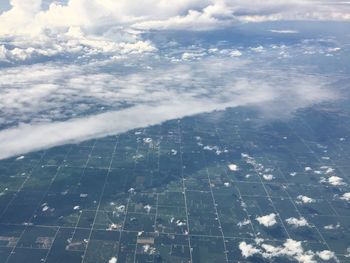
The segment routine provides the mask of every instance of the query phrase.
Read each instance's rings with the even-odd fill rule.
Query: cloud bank
[[[335,98],[335,93],[327,89],[327,80],[319,76],[312,76],[296,71],[285,74],[283,70],[272,68],[264,70],[256,67],[255,62],[247,60],[236,60],[229,58],[205,58],[200,61],[183,62],[141,67],[136,66],[137,71],[131,70],[126,71],[121,68],[120,73],[109,72],[105,69],[102,70],[93,63],[82,66],[74,65],[60,66],[56,64],[43,64],[11,68],[1,71],[0,84],[4,87],[0,92],[2,98],[1,103],[0,124],[7,128],[0,130],[0,144],[1,150],[0,159],[58,145],[116,134],[140,127],[157,124],[169,120],[195,114],[217,110],[223,110],[229,107],[252,105],[274,116],[282,113],[287,115],[299,108]],[[107,68],[120,65],[107,62]]]
[[[144,0],[141,5],[132,1],[122,0],[117,1],[109,0],[70,0],[65,3],[54,1],[44,10],[42,0],[10,0],[11,9],[0,14],[0,62],[22,61],[35,56],[53,57],[65,54],[74,54],[78,53],[82,56],[89,56],[99,54],[110,56],[119,56],[123,54],[155,51],[155,45],[141,35],[145,32],[156,30],[175,30],[198,31],[219,30],[230,27],[238,23],[287,20],[350,21],[350,5],[345,2],[333,1],[293,0],[269,0],[264,2],[253,0],[187,0],[177,1],[171,4],[163,0]],[[273,30],[277,33],[296,33],[292,30]]]
[[[110,112],[92,116],[69,120],[64,122],[57,122],[45,124],[29,125],[22,125],[16,128],[9,129],[0,131],[0,146],[3,149],[0,154],[0,159],[19,154],[63,144],[80,142],[89,139],[103,137],[108,135],[112,135],[128,131],[128,130],[158,124],[170,119],[174,119],[199,113],[208,112],[215,110],[222,110],[229,106],[234,106],[234,104],[226,103],[219,105],[206,100],[197,101],[193,100],[180,103],[169,104],[153,106],[147,105],[142,105],[133,107],[123,110]]]
[[[11,0],[12,8],[0,16],[0,20],[5,26],[1,28],[0,35],[9,34],[9,35],[27,33],[31,35],[41,33],[44,29],[60,30],[74,26],[81,27],[91,32],[96,32],[116,25],[124,28],[145,29],[174,29],[201,30],[214,29],[240,21],[293,20],[350,20],[349,5],[343,1],[283,0],[270,0],[262,2],[254,0],[184,0],[175,2],[170,5],[165,0],[145,0],[142,5],[125,0],[116,1],[108,0],[70,0],[65,4],[53,2],[47,10],[42,10],[42,0],[29,0],[25,1]]]

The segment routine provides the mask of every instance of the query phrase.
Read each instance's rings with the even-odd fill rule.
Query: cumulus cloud
[[[346,184],[343,180],[343,178],[336,176],[332,176],[328,178],[327,181],[330,184],[334,186],[339,186],[346,185]]]
[[[298,195],[297,199],[298,201],[296,202],[303,203],[312,203],[316,202],[316,200],[307,196],[302,195]]]
[[[238,57],[242,56],[242,52],[238,50],[233,50],[229,53],[231,57]]]
[[[117,263],[117,258],[116,257],[112,257],[109,261],[108,263]]]
[[[294,227],[299,227],[310,226],[306,219],[304,217],[298,218],[290,217],[292,218],[287,218],[285,221],[288,223],[286,224],[292,225]]]
[[[271,174],[264,174],[263,177],[263,179],[267,180],[265,181],[270,181],[274,179],[275,177]]]
[[[264,1],[250,0],[188,0],[178,1],[170,5],[162,0],[144,0],[141,8],[139,4],[125,0],[118,1],[104,0],[70,0],[65,4],[53,2],[47,10],[41,10],[41,0],[33,0],[21,1],[11,0],[12,9],[0,15],[0,22],[3,26],[0,30],[0,35],[26,34],[33,35],[40,34],[47,29],[61,32],[72,26],[77,26],[92,32],[105,32],[106,26],[117,26],[121,28],[154,29],[171,29],[204,30],[220,28],[230,25],[237,21],[295,20],[299,19],[314,20],[349,20],[349,5],[340,5],[336,2],[305,0],[289,0],[285,1],[273,0]]]
[[[323,260],[326,261],[328,261],[332,259],[337,259],[334,252],[332,251],[326,250],[322,250],[324,251],[317,252],[318,257]]]
[[[265,226],[266,227],[271,227],[275,225],[276,223],[277,225],[276,216],[278,216],[274,213],[271,213],[271,214],[263,216],[257,217],[256,219],[260,224]]]
[[[350,20],[350,6],[346,5],[322,1],[315,2],[311,0],[291,0],[285,1],[271,0],[262,2],[254,0],[182,0],[170,5],[163,0],[144,0],[142,6],[131,1],[123,0],[118,1],[106,0],[69,0],[64,2],[52,1],[48,8],[43,9],[42,0],[30,0],[24,1],[12,0],[11,9],[0,14],[0,41],[0,62],[7,63],[16,63],[39,58],[55,58],[64,56],[84,58],[98,55],[113,56],[120,56],[130,53],[138,53],[154,51],[158,47],[142,34],[151,30],[179,30],[194,31],[221,30],[237,23],[253,21],[254,22],[284,20]],[[283,30],[273,29],[272,32],[279,33],[295,33],[289,29]],[[236,58],[241,55],[240,51],[235,51],[230,54]],[[256,51],[261,52],[258,47]]]
[[[249,244],[245,242],[241,242],[239,245],[239,248],[243,257],[248,258],[254,255],[259,255],[266,259],[270,260],[277,258],[288,258],[293,259],[300,263],[314,263],[318,262],[316,257],[326,261],[333,259],[338,261],[334,253],[334,252],[326,250],[320,251],[315,252],[310,250],[305,251],[302,245],[302,242],[291,239],[287,239],[281,246],[275,246],[264,242],[264,240],[261,240],[255,244]]]
[[[327,230],[332,230],[340,228],[340,224],[338,223],[335,225],[332,224],[324,226],[323,228]]]
[[[339,198],[346,201],[350,201],[350,192],[346,192],[348,193],[345,193]]]
[[[238,166],[235,164],[229,164],[228,167],[230,171],[238,171]]]
[[[232,24],[235,20],[234,15],[232,11],[230,6],[223,3],[223,1],[215,1],[217,2],[207,6],[200,11],[194,10],[188,10],[187,14],[183,16],[178,15],[178,16],[171,17],[165,20],[153,20],[140,22],[133,25],[134,28],[143,29],[173,29],[180,30],[178,29],[187,30],[209,30],[216,29],[221,27],[225,27]]]
[[[239,248],[241,251],[242,256],[246,258],[250,257],[258,253],[260,253],[260,250],[256,248],[252,245],[250,244],[245,243],[247,242],[242,242],[239,244]]]
[[[20,37],[14,41],[8,40],[3,41],[8,45],[0,45],[0,62],[17,63],[43,58],[54,58],[58,56],[70,56],[73,58],[91,58],[99,56],[111,56],[115,58],[122,57],[128,55],[141,54],[155,51],[156,49],[152,43],[146,40],[144,41],[135,36],[127,38],[125,35],[117,41],[100,36],[89,36],[82,32],[79,27],[70,27],[67,32],[58,36],[54,34],[49,36],[44,35],[37,38],[32,38]]]

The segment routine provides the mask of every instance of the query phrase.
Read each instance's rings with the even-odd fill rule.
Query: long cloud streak
[[[83,118],[74,119],[64,122],[56,122],[47,124],[31,125],[24,125],[14,128],[0,131],[0,147],[2,150],[0,153],[0,159],[2,159],[16,155],[47,148],[68,143],[77,143],[89,139],[103,137],[109,135],[113,135],[133,129],[161,123],[167,120],[174,119],[205,112],[209,112],[215,110],[222,110],[230,106],[235,106],[236,102],[229,102],[221,104],[214,104],[209,101],[188,101],[184,103],[180,103],[154,106],[148,105],[142,105],[133,107],[119,111],[109,112]]]

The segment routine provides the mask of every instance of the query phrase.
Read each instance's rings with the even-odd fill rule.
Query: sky
[[[181,0],[170,3],[164,0],[146,0],[139,2],[123,0],[70,0],[64,1],[13,0],[0,2],[0,138],[1,158],[6,158],[63,144],[97,138],[186,116],[239,106],[255,106],[268,118],[286,118],[300,108],[337,99],[341,96],[333,84],[346,79],[348,70],[350,3],[345,1],[279,0]]]

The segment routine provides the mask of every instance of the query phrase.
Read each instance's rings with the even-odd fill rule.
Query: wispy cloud
[[[155,124],[189,115],[243,105],[253,105],[270,115],[276,117],[282,113],[287,115],[299,108],[336,98],[335,94],[327,88],[327,78],[305,74],[296,70],[285,75],[284,69],[271,67],[263,70],[251,60],[230,58],[208,57],[198,61],[162,63],[150,66],[141,61],[141,66],[126,69],[121,63],[108,60],[102,65],[96,67],[96,63],[92,62],[85,65],[63,65],[55,63],[48,63],[4,69],[0,75],[1,95],[1,107],[0,124],[11,128],[0,131],[1,158],[71,142],[75,142],[122,132],[135,128]],[[119,71],[110,72],[109,67],[120,67]]]
[[[285,29],[283,30],[271,30],[269,31],[273,33],[284,34],[296,34],[300,32],[296,30],[291,30]]]

